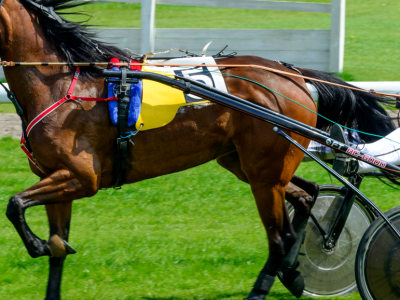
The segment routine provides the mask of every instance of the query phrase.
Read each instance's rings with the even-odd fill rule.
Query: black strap
[[[294,67],[294,65],[292,64],[287,63],[282,61],[278,61],[279,63],[285,67],[295,71],[301,75],[303,75],[301,71]]]
[[[20,118],[21,120],[21,125],[23,134],[25,141],[25,145],[27,149],[32,153],[28,138],[27,136],[25,123],[23,117],[23,110],[19,104],[14,93],[9,90],[4,84],[0,82],[0,84],[4,89],[7,93],[7,95],[8,99],[12,102],[16,110],[16,112]],[[1,7],[1,3],[0,5]]]
[[[129,96],[130,84],[127,84],[126,69],[127,68],[121,68],[122,75],[121,80],[118,96],[118,114],[119,134],[120,136],[124,136],[126,131],[128,115],[129,113]]]
[[[30,0],[25,0],[33,6],[41,10],[44,15],[49,18],[59,22],[61,24],[65,22],[54,12],[54,8],[52,7],[47,7]]]
[[[122,75],[119,87],[119,90],[117,87],[118,103],[118,128],[119,136],[117,139],[117,147],[115,157],[114,165],[113,188],[118,190],[126,181],[126,172],[128,151],[128,147],[129,137],[125,137],[126,135],[126,130],[129,112],[130,92],[130,87],[131,85],[127,83],[127,74],[126,76],[127,69],[123,67],[121,70]]]
[[[190,94],[191,92],[191,83],[186,81],[185,84],[185,90],[183,92],[186,94]]]
[[[123,184],[125,184],[126,180],[126,163],[127,155],[128,143],[127,139],[121,138],[117,138],[117,150],[115,156],[114,167],[114,171],[112,187],[115,189],[120,189]]]

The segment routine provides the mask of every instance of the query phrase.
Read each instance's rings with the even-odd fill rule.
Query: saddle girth
[[[129,99],[130,84],[127,83],[126,76],[126,68],[121,67],[122,74],[120,84],[116,88],[118,100],[118,130],[117,147],[115,155],[114,168],[112,187],[116,189],[120,188],[126,181],[126,172],[127,162],[128,148],[129,136],[126,136],[126,130],[128,118],[129,110],[129,105],[130,97]]]

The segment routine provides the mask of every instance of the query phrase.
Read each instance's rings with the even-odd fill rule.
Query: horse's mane
[[[75,0],[35,0],[37,4],[49,7],[53,7],[55,12],[66,22],[61,24],[57,21],[44,16],[40,10],[28,2],[22,0],[21,3],[29,10],[33,12],[39,17],[41,22],[45,27],[44,29],[47,36],[62,52],[65,56],[65,60],[69,62],[92,62],[109,61],[112,57],[116,57],[121,60],[128,61],[129,57],[126,53],[116,47],[100,41],[96,39],[96,35],[88,30],[90,26],[83,22],[73,22],[65,20],[62,15],[82,14],[80,13],[75,13],[63,12],[63,10],[80,6],[87,4],[87,2],[79,2]],[[94,67],[85,67],[81,69],[82,75],[87,75],[95,77],[101,76],[101,69]],[[99,53],[91,44],[87,42],[87,38],[99,46],[98,47],[104,54]]]

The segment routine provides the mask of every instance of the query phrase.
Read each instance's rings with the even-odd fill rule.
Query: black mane
[[[61,24],[57,21],[45,16],[38,8],[26,1],[22,0],[23,5],[38,16],[45,27],[46,36],[64,53],[66,62],[108,62],[112,57],[116,57],[123,61],[128,61],[130,56],[116,47],[107,44],[96,39],[96,35],[92,32],[88,31],[89,25],[79,22],[71,22],[64,19],[61,15],[70,15],[75,13],[68,13],[62,12],[63,10],[88,4],[83,2],[79,2],[75,0],[35,0],[37,4],[49,7],[53,7],[55,12],[65,21]],[[87,75],[97,77],[101,76],[101,69],[96,67],[82,67],[81,70],[82,75]],[[98,45],[98,47],[104,54],[99,53],[87,39]]]

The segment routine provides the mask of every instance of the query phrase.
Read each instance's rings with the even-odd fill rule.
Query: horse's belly
[[[173,121],[169,124],[163,127],[156,129],[142,132],[133,138],[134,146],[132,145],[129,160],[129,168],[127,180],[130,183],[180,171],[205,163],[235,148],[229,141],[228,133],[229,131],[228,124],[230,114],[226,109],[218,105],[207,103],[193,106],[182,107]]]

